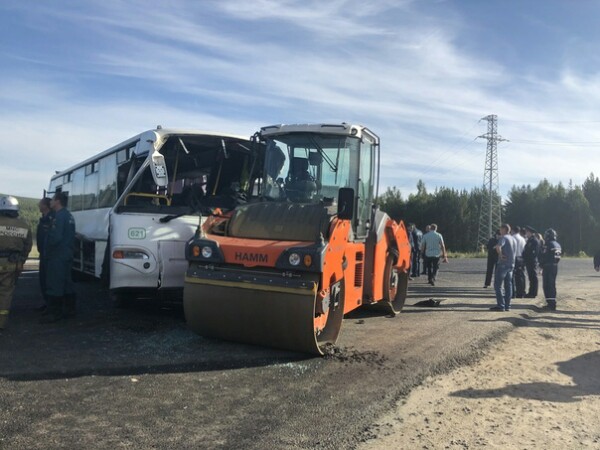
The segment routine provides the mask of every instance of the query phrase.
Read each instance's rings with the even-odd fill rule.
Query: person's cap
[[[530,226],[525,226],[524,229],[532,233],[537,233],[537,230]]]

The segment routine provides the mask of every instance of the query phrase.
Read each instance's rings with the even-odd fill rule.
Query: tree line
[[[525,185],[512,187],[502,208],[502,221],[519,226],[530,225],[542,233],[548,228],[554,228],[565,253],[569,255],[577,255],[582,252],[591,255],[600,249],[600,180],[592,172],[580,187],[570,182],[566,187],[561,183],[554,185],[545,179],[539,182],[537,186]],[[448,250],[456,252],[472,252],[478,250],[479,220],[482,196],[487,193],[481,188],[473,188],[469,190],[460,190],[442,187],[429,193],[423,181],[418,181],[417,192],[404,199],[397,187],[388,188],[378,199],[381,209],[389,214],[394,220],[402,220],[407,224],[413,221],[422,231],[426,224],[436,223],[444,237]],[[31,226],[34,233],[39,219],[38,199],[17,197],[20,203],[21,215]]]
[[[542,233],[548,228],[554,228],[558,234],[558,239],[566,255],[577,255],[584,251],[589,256],[600,249],[600,180],[592,172],[580,187],[571,182],[565,187],[561,182],[555,185],[544,179],[534,187],[530,185],[513,186],[502,206],[502,222],[521,226],[530,225]],[[478,250],[479,221],[482,196],[488,194],[481,188],[473,188],[469,190],[459,190],[445,187],[437,188],[432,193],[428,192],[424,183],[420,180],[417,184],[417,192],[404,199],[396,187],[389,188],[378,198],[380,208],[396,220],[403,220],[405,224],[413,222],[423,231],[426,224],[436,223],[450,251],[461,252],[472,252]],[[501,224],[494,224],[495,230]]]

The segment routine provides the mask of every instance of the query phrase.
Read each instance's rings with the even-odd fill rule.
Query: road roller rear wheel
[[[330,290],[329,306],[327,312],[319,315],[315,312],[319,311],[319,305],[315,304],[315,310],[314,329],[317,345],[321,354],[323,354],[326,346],[335,344],[340,333],[344,312],[345,280],[343,279],[334,284]],[[315,301],[320,301],[318,296]]]
[[[388,253],[384,272],[383,291],[384,297],[382,301],[388,308],[392,315],[396,315],[400,313],[404,305],[407,296],[408,278],[408,272],[400,271],[394,267],[394,256],[392,253]]]

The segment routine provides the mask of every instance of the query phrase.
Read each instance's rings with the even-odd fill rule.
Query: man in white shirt
[[[443,262],[448,262],[447,255],[442,235],[437,232],[437,224],[430,224],[430,231],[424,235],[422,239],[421,250],[425,258],[425,264],[427,269],[428,281],[434,287],[439,266],[440,257],[443,257]]]

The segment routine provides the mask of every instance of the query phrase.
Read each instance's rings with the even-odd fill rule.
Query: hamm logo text
[[[236,261],[250,262],[259,263],[268,263],[268,255],[255,253],[236,252],[234,256]]]

